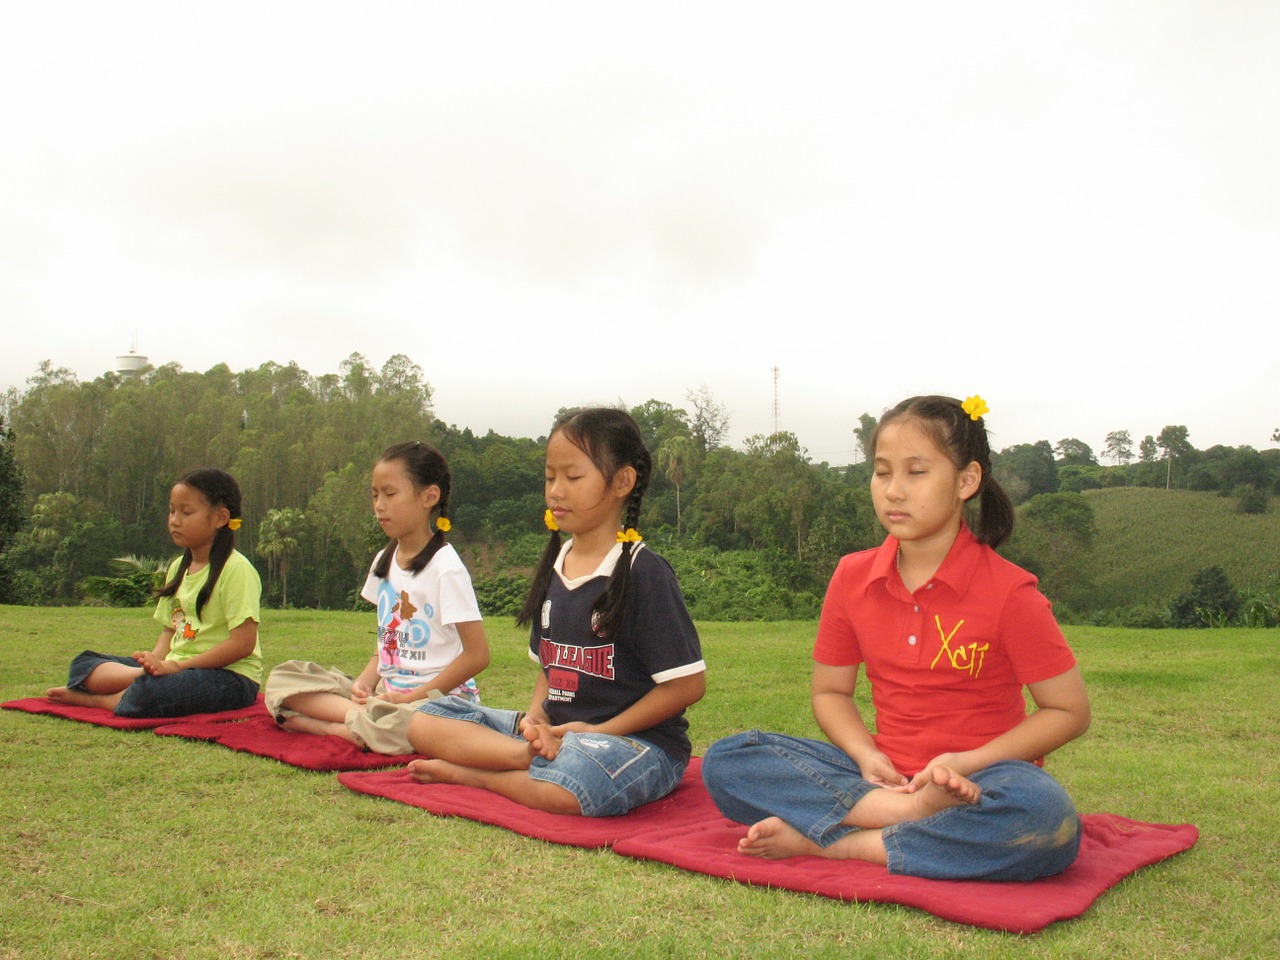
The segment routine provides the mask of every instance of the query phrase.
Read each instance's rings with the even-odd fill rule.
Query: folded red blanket
[[[522,835],[565,845],[592,848],[611,846],[625,838],[655,830],[662,831],[677,823],[694,822],[719,814],[701,781],[700,758],[694,758],[681,784],[667,797],[638,808],[623,816],[594,818],[553,814],[536,811],[482,789],[455,785],[418,783],[404,770],[368,774],[348,773],[338,775],[339,781],[353,791],[395,800],[439,814],[457,816],[506,828]]]
[[[234,750],[274,759],[304,769],[316,771],[349,771],[378,769],[393,766],[402,766],[418,755],[387,755],[365,751],[339,736],[294,733],[281,729],[270,716],[264,715],[240,723],[232,724],[192,721],[170,722],[155,729],[156,735],[175,736],[217,743]]]
[[[453,815],[507,828],[523,835],[563,844],[588,847],[610,846],[617,854],[666,863],[686,870],[746,883],[820,895],[840,900],[895,903],[918,908],[949,921],[1017,933],[1035,933],[1053,922],[1079,916],[1107,889],[1136,870],[1191,848],[1199,838],[1196,826],[1145,823],[1110,814],[1085,814],[1081,852],[1075,864],[1061,875],[1032,882],[943,881],[893,875],[883,867],[856,861],[834,861],[812,856],[769,861],[736,853],[736,845],[746,828],[720,816],[701,781],[699,758],[693,759],[679,788],[666,798],[615,818],[586,818],[540,813],[484,790],[461,786],[417,784],[405,771],[339,774],[338,780],[352,790],[403,802],[442,815]]]
[[[178,717],[144,718],[127,718],[117,716],[105,708],[77,706],[58,703],[45,697],[34,697],[4,702],[0,707],[36,714],[45,714],[116,729],[151,729],[173,723],[177,720],[211,723],[223,723],[267,715],[260,693],[254,705],[237,710],[194,714]]]

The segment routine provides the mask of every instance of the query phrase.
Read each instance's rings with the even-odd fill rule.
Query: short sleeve
[[[644,549],[633,564],[631,589],[635,591],[634,600],[627,605],[635,612],[636,628],[634,635],[639,662],[656,683],[705,671],[698,634],[687,609],[674,572],[666,560]]]
[[[440,621],[445,625],[482,620],[469,572],[460,563],[442,572],[440,577],[438,587]]]
[[[219,594],[228,628],[232,629],[249,620],[259,622],[261,585],[259,575],[248,559],[236,553],[237,563],[228,562],[219,577],[216,589]]]
[[[851,596],[849,583],[851,558],[845,558],[838,566],[828,586],[821,613],[814,651],[814,660],[824,665],[841,667],[858,665],[864,660],[850,613]]]

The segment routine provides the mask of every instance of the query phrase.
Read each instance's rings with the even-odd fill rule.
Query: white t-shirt
[[[416,689],[426,683],[452,662],[463,650],[456,624],[482,620],[468,572],[452,545],[446,544],[435,555],[425,569],[415,575],[401,568],[393,555],[386,579],[375,578],[372,565],[361,593],[362,597],[377,606],[377,649],[380,676],[388,688],[399,691]]]

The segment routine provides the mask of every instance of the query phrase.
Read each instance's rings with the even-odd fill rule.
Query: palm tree
[[[676,435],[669,438],[658,447],[656,458],[658,467],[676,489],[677,521],[677,538],[681,537],[681,489],[693,460],[697,453],[697,446],[689,436]]]
[[[259,524],[257,535],[257,550],[276,565],[280,572],[282,588],[282,606],[287,606],[287,575],[291,557],[297,553],[300,545],[297,535],[300,531],[304,517],[302,511],[295,508],[269,509]]]

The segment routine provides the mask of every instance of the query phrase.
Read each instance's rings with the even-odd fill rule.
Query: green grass
[[[1216,493],[1134,487],[1089,491],[1084,494],[1094,511],[1097,533],[1088,568],[1097,588],[1097,607],[1109,608],[1151,603],[1164,605],[1188,590],[1194,573],[1215,565],[1223,568],[1236,589],[1260,590],[1280,579],[1280,502],[1273,498],[1270,512],[1252,515],[1236,513],[1236,498],[1224,498]]]
[[[202,743],[1,710],[0,958],[175,958],[676,957],[877,957],[912,958],[1277,957],[1280,940],[1280,818],[1276,813],[1280,719],[1275,687],[1280,671],[1276,630],[1153,631],[1068,629],[1095,703],[1091,732],[1053,756],[1050,769],[1068,785],[1080,810],[1199,825],[1202,840],[1191,851],[1127,877],[1081,917],[1027,938],[955,925],[903,906],[846,903],[740,885],[608,853],[567,848],[347,791],[333,778]],[[753,726],[814,735],[806,694],[813,623],[729,624],[700,624],[709,668],[709,695],[690,712],[696,752],[720,736]],[[63,679],[68,660],[83,647],[125,652],[151,643],[154,631],[145,611],[0,607],[0,700],[32,695]],[[269,612],[263,632],[268,664],[299,656],[357,668],[372,642],[368,614]],[[522,704],[533,682],[520,631],[501,620],[489,624],[495,662],[480,680],[489,703]]]

